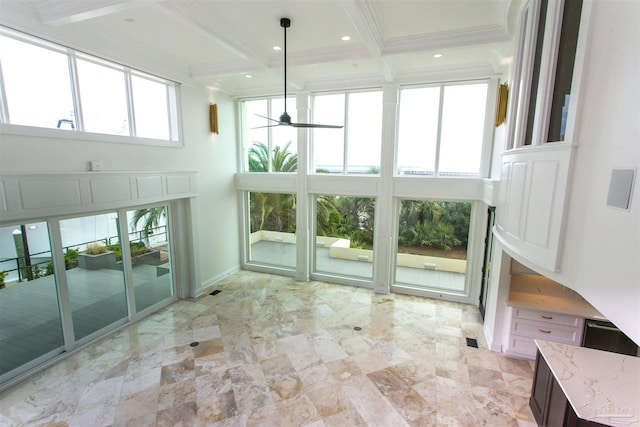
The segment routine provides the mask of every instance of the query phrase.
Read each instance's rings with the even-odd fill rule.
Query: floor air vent
[[[477,339],[473,338],[466,338],[466,342],[467,346],[471,347],[478,348],[478,346]]]
[[[220,293],[221,291],[219,290],[215,290],[208,295],[216,295]]]

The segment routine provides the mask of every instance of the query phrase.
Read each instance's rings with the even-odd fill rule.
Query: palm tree
[[[251,221],[251,231],[263,230],[295,232],[295,194],[262,193],[250,192]],[[282,147],[278,146],[274,148],[271,160],[272,172],[293,172],[297,170],[297,155],[289,151],[291,140]],[[268,172],[269,151],[267,145],[261,142],[255,142],[249,150],[249,172]]]
[[[166,207],[163,206],[135,210],[131,223],[132,232],[138,230],[138,223],[143,221],[142,230],[144,235],[143,239],[148,243],[148,236],[153,234],[153,230],[159,226],[161,219],[166,218]]]
[[[297,155],[290,152],[289,148],[292,142],[290,141],[283,146],[285,147],[276,146],[273,151],[272,162],[272,170],[275,172],[295,172],[297,169]],[[268,165],[269,151],[267,145],[262,142],[254,142],[249,151],[248,160],[250,172],[268,172]]]

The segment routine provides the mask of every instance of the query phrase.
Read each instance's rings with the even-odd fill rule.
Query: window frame
[[[497,79],[486,78],[464,81],[457,81],[422,84],[400,85],[398,89],[398,106],[396,120],[396,129],[394,154],[393,177],[440,178],[463,178],[480,179],[488,177],[490,159],[493,142],[493,117],[496,103]],[[474,85],[487,84],[487,94],[485,102],[484,124],[482,134],[482,144],[480,148],[480,156],[477,174],[465,174],[447,173],[443,175],[440,172],[440,156],[442,137],[442,125],[446,87]],[[432,174],[399,174],[398,160],[400,128],[401,100],[403,90],[428,88],[439,87],[438,119],[435,152],[434,170]]]
[[[553,97],[556,84],[556,71],[563,25],[563,16],[565,4],[568,0],[554,2],[550,0],[530,0],[523,5],[520,14],[520,32],[517,46],[513,96],[509,103],[509,109],[514,117],[508,120],[507,140],[505,146],[506,150],[524,149],[549,144],[564,143],[575,144],[574,131],[581,91],[587,45],[590,35],[589,27],[592,2],[586,1],[582,2],[573,67],[570,95],[567,111],[564,139],[557,141],[549,141],[549,126],[551,118]],[[534,71],[534,64],[531,58],[537,47],[541,53],[538,75]],[[531,89],[536,84],[538,89],[534,94]],[[542,34],[538,33],[544,23]],[[530,134],[527,134],[527,127],[530,127]]]
[[[10,121],[8,103],[2,65],[0,60],[0,134],[54,138],[60,138],[62,134],[67,139],[88,141],[121,143],[175,147],[184,145],[180,109],[180,83],[157,76],[108,60],[4,27],[0,25],[0,36],[5,37],[40,48],[52,51],[66,56],[69,73],[71,97],[73,103],[74,123],[74,129],[65,129],[15,124]],[[124,85],[127,108],[129,135],[117,135],[86,131],[84,127],[84,123],[77,67],[77,59],[122,72],[124,77]],[[135,113],[133,107],[134,103],[131,80],[132,76],[147,79],[165,85],[166,90],[168,130],[168,140],[135,136]]]
[[[310,121],[314,124],[314,101],[316,96],[333,95],[344,95],[343,147],[342,160],[343,158],[342,172],[338,173],[320,173],[316,172],[315,163],[315,155],[314,132],[309,132],[309,162],[310,166],[309,171],[309,175],[338,175],[361,176],[379,176],[382,162],[382,149],[384,110],[384,90],[381,86],[371,88],[321,92],[312,93],[310,97]],[[373,93],[378,91],[380,94],[380,159],[378,166],[373,166],[378,168],[378,173],[359,173],[349,172],[349,160],[348,156],[349,150],[349,114],[350,96],[354,94],[365,93]]]
[[[275,119],[279,118],[282,112],[274,112],[272,105],[274,100],[282,99],[284,97],[280,96],[267,96],[238,99],[237,112],[239,117],[241,144],[241,173],[260,174],[258,173],[280,174],[295,175],[300,167],[299,162],[296,171],[289,172],[277,171],[273,171],[273,151],[274,149],[273,126],[265,128],[267,132],[268,167],[266,172],[249,170],[249,150],[253,144],[249,141],[248,134],[249,129],[248,126],[247,113],[244,107],[245,103],[253,101],[266,101],[267,105],[267,111],[266,116]],[[287,99],[287,104],[290,105],[289,101],[296,103],[298,97],[294,94],[288,94]],[[292,121],[296,116],[297,105],[293,109],[289,108],[292,112],[288,112],[292,117]],[[296,138],[293,142],[293,146],[296,150],[295,155],[298,156],[297,148],[298,136],[296,133]]]

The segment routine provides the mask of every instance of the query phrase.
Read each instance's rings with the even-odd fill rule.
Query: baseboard
[[[214,285],[218,282],[231,275],[240,271],[240,266],[235,266],[213,277],[206,280],[206,281],[202,282],[200,288],[196,292],[196,297],[200,297],[206,293],[206,289]]]

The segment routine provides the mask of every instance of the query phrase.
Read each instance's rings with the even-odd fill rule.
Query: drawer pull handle
[[[549,320],[553,319],[553,316],[538,315],[541,317],[541,318]]]
[[[549,330],[538,329],[539,332],[542,333],[549,334],[552,332]]]

